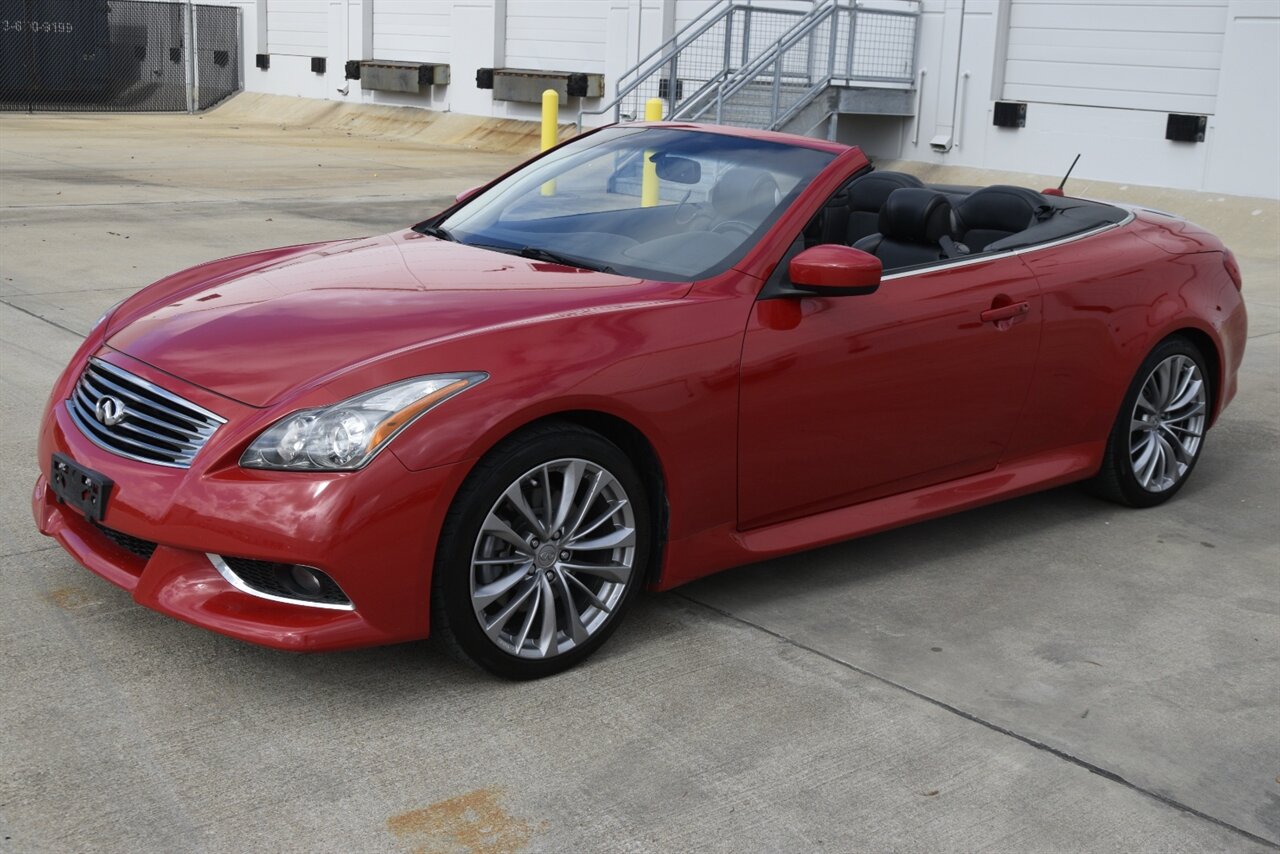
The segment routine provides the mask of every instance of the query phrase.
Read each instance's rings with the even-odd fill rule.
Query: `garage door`
[[[598,73],[604,73],[608,15],[613,4],[596,0],[585,2],[578,0],[508,0],[506,27],[506,67]]]
[[[450,61],[451,17],[451,4],[432,0],[373,0],[373,58],[394,61],[446,63]],[[459,38],[478,38],[479,34],[459,34]]]
[[[268,50],[274,54],[313,56],[326,56],[328,52],[328,4],[322,0],[270,0],[267,5]]]
[[[1013,100],[1204,114],[1214,113],[1227,13],[1227,0],[1011,0],[1003,97]]]

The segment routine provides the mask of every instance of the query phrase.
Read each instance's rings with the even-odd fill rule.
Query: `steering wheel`
[[[677,205],[672,215],[674,221],[677,225],[686,226],[692,222],[698,215],[700,211],[698,204],[688,204],[693,191],[687,191],[684,196]]]
[[[713,233],[722,234],[728,231],[735,231],[741,233],[744,237],[748,237],[754,233],[755,229],[745,222],[734,220],[726,220],[715,225],[711,230]]]

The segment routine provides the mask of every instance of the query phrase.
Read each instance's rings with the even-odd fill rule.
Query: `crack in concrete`
[[[6,306],[71,334],[81,339],[85,338],[85,334],[35,313],[12,303],[6,299],[0,298],[0,303]]]
[[[60,549],[60,545],[51,545],[10,553],[0,554],[0,559],[5,559],[21,557]]]
[[[766,634],[791,646],[899,690],[964,719],[1033,747],[1180,811],[1231,831],[1265,847],[1280,850],[1280,843],[1260,836],[1170,797],[1143,787],[1114,772],[1065,751],[982,718],[948,703],[816,648],[791,638],[784,634],[678,591],[670,594],[725,618]]]

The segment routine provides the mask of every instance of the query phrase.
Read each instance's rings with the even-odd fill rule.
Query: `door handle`
[[[981,322],[996,322],[1010,320],[1029,313],[1030,309],[1029,301],[1012,304],[988,309],[981,312],[980,316]]]

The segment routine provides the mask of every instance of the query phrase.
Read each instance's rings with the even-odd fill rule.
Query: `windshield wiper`
[[[479,248],[488,249],[514,255],[521,257],[610,274],[617,274],[613,268],[595,261],[588,260],[534,246],[512,247],[484,244],[468,244]]]
[[[613,268],[594,261],[590,261],[538,247],[526,246],[516,250],[519,256],[535,260],[539,260],[601,272],[615,274]]]
[[[453,236],[451,232],[441,226],[435,225],[428,225],[418,229],[419,233],[430,236],[449,241],[457,242],[457,238]]]

